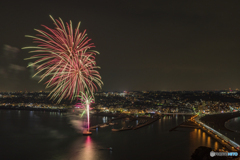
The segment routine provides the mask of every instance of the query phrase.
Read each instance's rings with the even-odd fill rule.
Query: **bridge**
[[[191,118],[191,121],[195,122],[201,129],[214,138],[220,143],[231,151],[238,151],[239,153],[240,149],[240,145],[237,143],[233,141],[219,132],[207,125],[199,120],[200,116],[199,118],[198,115],[195,115],[195,116]]]
[[[172,116],[177,115],[188,115],[192,116],[197,114],[194,113],[162,113],[159,115],[174,115]]]

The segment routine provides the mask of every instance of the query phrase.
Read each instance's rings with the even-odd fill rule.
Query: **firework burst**
[[[36,36],[31,36],[27,35],[26,37],[33,38],[33,42],[38,44],[35,46],[25,47],[22,49],[34,49],[28,53],[37,53],[37,54],[26,59],[30,60],[35,59],[37,60],[35,62],[30,64],[29,67],[33,65],[38,65],[37,69],[36,67],[37,73],[33,77],[40,74],[40,82],[46,78],[50,78],[46,82],[46,88],[53,88],[49,95],[54,101],[58,96],[59,98],[57,102],[60,103],[61,100],[67,98],[72,101],[80,92],[85,91],[93,95],[93,91],[94,92],[103,85],[100,74],[96,69],[101,68],[96,65],[95,56],[99,52],[90,49],[96,46],[92,43],[90,43],[91,39],[88,38],[85,29],[83,32],[79,32],[80,22],[78,23],[77,28],[73,32],[72,26],[72,22],[64,24],[61,18],[55,20],[50,16],[54,23],[55,27],[54,29],[49,28],[45,25],[41,25],[49,32],[46,32],[41,30],[35,29],[38,33]]]

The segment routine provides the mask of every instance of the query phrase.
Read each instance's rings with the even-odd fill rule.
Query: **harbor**
[[[143,119],[142,123],[140,123],[135,127],[133,127],[133,130],[135,130],[148,125],[160,119],[159,117],[157,118],[143,118]]]
[[[110,129],[114,132],[123,131],[131,130],[135,130],[141,128],[150,124],[160,119],[160,117],[159,116],[151,117],[135,117],[126,115],[124,116],[114,117],[114,118],[109,120],[109,121],[105,123],[92,126],[90,128],[91,131],[95,131],[98,127],[98,129],[104,128],[108,126],[113,126],[119,123],[115,122],[115,121],[120,120],[126,122],[132,122],[136,121],[136,125],[129,125],[125,127],[119,128],[114,128]]]
[[[53,114],[50,112],[42,112],[20,111],[12,110],[8,111],[4,110],[0,110],[0,114],[3,122],[6,122],[0,124],[2,129],[1,136],[1,147],[4,151],[0,154],[8,155],[8,159],[12,160],[16,159],[16,156],[24,159],[25,156],[21,154],[27,152],[33,154],[32,159],[38,160],[47,159],[54,159],[55,156],[58,159],[85,159],[86,152],[97,153],[95,154],[87,154],[92,155],[92,159],[108,160],[113,159],[119,160],[123,159],[127,156],[131,159],[155,159],[158,157],[153,154],[141,155],[138,153],[147,151],[151,153],[157,153],[160,155],[169,159],[177,159],[180,157],[183,159],[188,159],[198,146],[207,146],[213,148],[223,148],[218,142],[200,134],[193,129],[179,127],[180,132],[169,132],[170,129],[177,125],[182,123],[186,119],[182,116],[175,117],[169,116],[163,117],[150,124],[133,131],[132,129],[118,132],[111,131],[111,128],[120,129],[129,125],[137,125],[141,120],[136,121],[127,121],[124,118],[112,121],[113,125],[109,125],[102,128],[100,127],[96,128],[96,125],[105,123],[110,121],[111,117],[95,116],[91,115],[90,123],[95,131],[89,131],[93,134],[90,136],[83,136],[74,129],[84,123],[84,118],[75,126],[69,123],[68,117],[61,114]],[[21,132],[17,137],[15,132],[12,132],[15,126]],[[111,156],[108,150],[102,150],[102,148],[108,148],[113,147],[113,152]],[[42,150],[50,150],[55,152],[39,152],[36,147]],[[175,150],[177,154],[171,154],[172,150],[168,148]],[[17,152],[13,155],[11,154],[13,149]],[[146,147],[142,147],[143,143]],[[136,150],[132,150],[135,146]],[[162,147],[162,151],[158,149]],[[21,145],[26,142],[26,145]]]

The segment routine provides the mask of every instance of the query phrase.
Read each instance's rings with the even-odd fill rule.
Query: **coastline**
[[[239,117],[235,117],[231,119],[227,121],[226,121],[224,125],[225,127],[226,128],[231,131],[233,132],[240,133],[240,130],[234,130],[230,127],[228,126],[229,124],[227,123],[232,123],[230,122],[236,118],[237,118]]]
[[[240,144],[240,138],[239,133],[232,130],[228,128],[226,128],[225,123],[226,122],[231,119],[238,117],[240,117],[240,113],[239,112],[235,112],[233,113],[224,113],[211,115],[207,115],[201,118],[200,117],[200,121],[212,128],[218,132],[232,140],[232,141],[237,143]]]
[[[38,108],[26,107],[22,106],[18,107],[12,107],[0,106],[0,110],[20,110],[35,111],[39,111],[54,112],[67,112],[68,109],[57,109],[43,108]]]
[[[231,113],[224,113],[211,115],[207,115],[205,116],[200,118],[200,122],[201,121],[210,126],[213,128],[220,129],[220,130],[233,131],[231,130],[227,128],[226,129],[225,122],[227,122],[229,120],[234,119],[232,118],[240,117],[240,112],[235,112]]]

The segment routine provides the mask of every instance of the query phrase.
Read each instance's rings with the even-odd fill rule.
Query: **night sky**
[[[38,79],[31,78],[32,70],[26,67],[29,61],[22,60],[32,55],[26,50],[21,50],[22,47],[33,45],[31,38],[24,37],[24,35],[36,35],[34,28],[42,30],[41,23],[51,28],[55,27],[49,16],[50,14],[55,18],[61,17],[66,22],[72,19],[74,28],[80,20],[81,22],[80,30],[87,29],[88,36],[92,39],[96,46],[95,50],[100,52],[96,59],[98,66],[101,66],[100,74],[104,83],[103,90],[107,91],[140,90],[207,90],[235,88],[240,88],[240,15],[240,0],[223,0],[211,1],[207,0],[171,1],[149,0],[145,1],[137,0],[132,1],[128,0],[123,0],[117,1],[113,0],[73,1],[68,0],[62,1],[26,1],[6,2],[5,0],[0,2],[0,85],[0,91],[10,91],[19,90],[38,91],[46,88],[43,83],[38,84]]]

